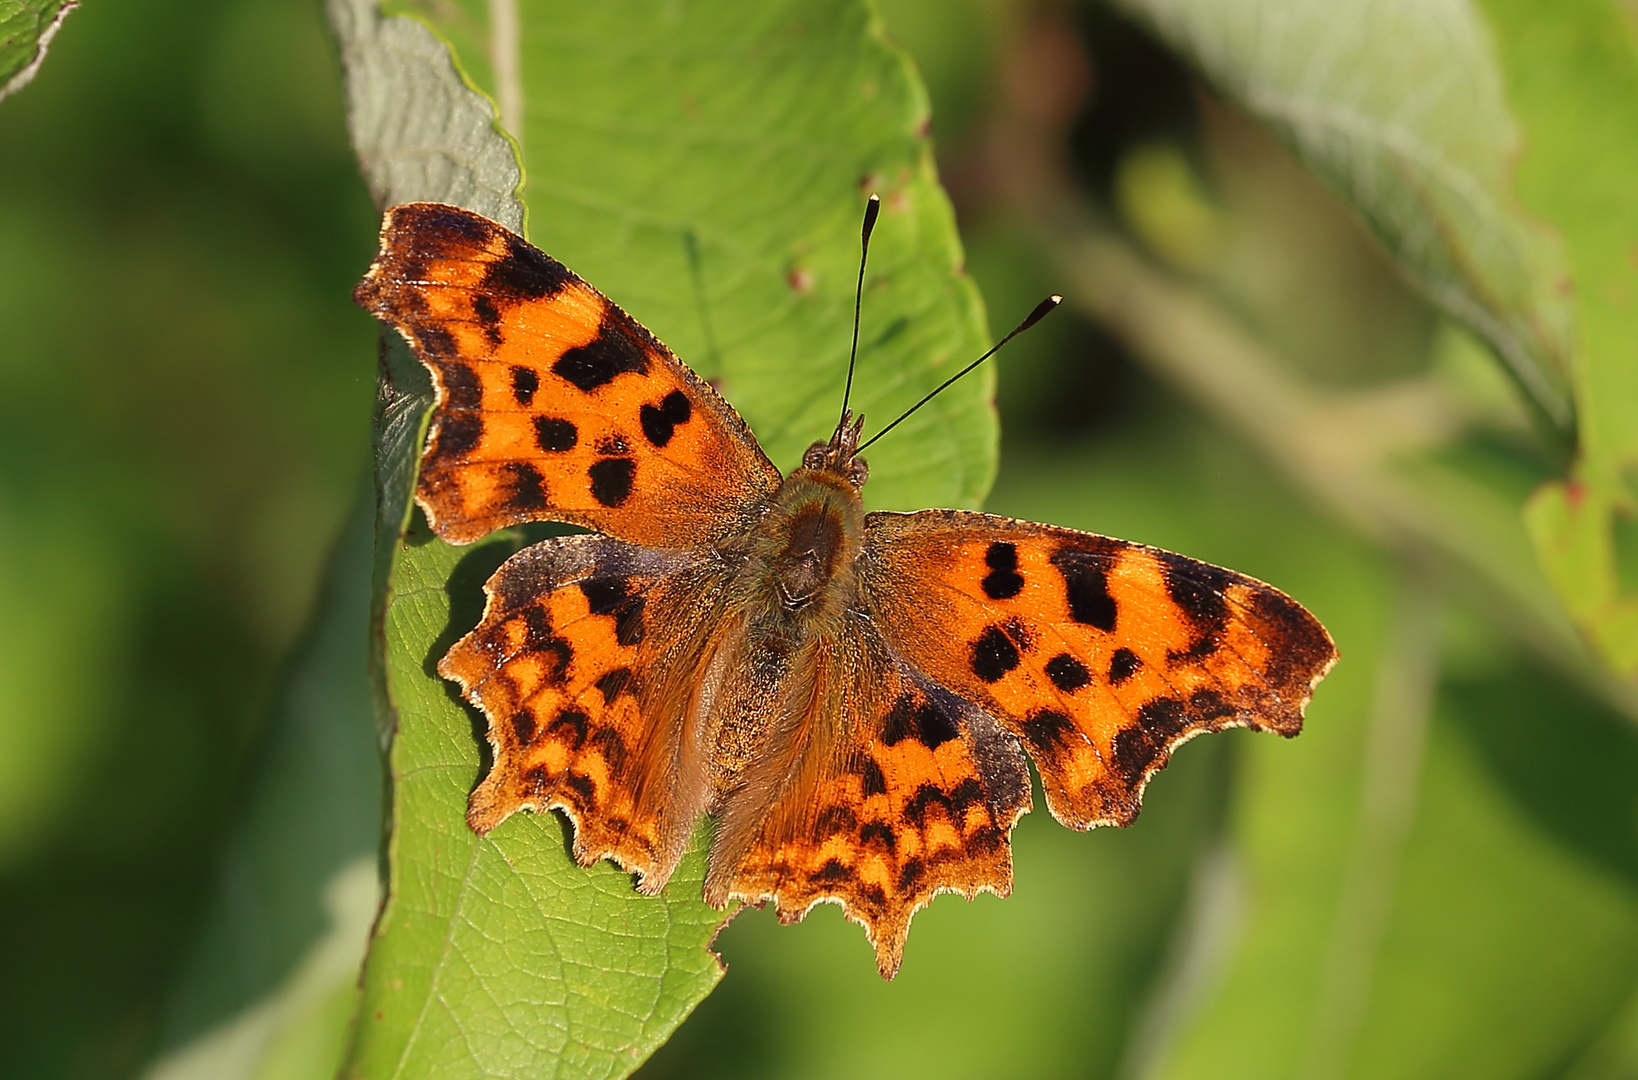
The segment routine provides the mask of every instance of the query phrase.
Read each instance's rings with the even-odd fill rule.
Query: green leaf
[[[860,2],[775,6],[725,1],[683,9],[655,2],[617,15],[596,6],[441,6],[428,21],[461,50],[486,42],[484,55],[446,54],[425,23],[379,13],[359,0],[330,0],[345,67],[351,126],[370,184],[382,203],[431,198],[461,203],[515,227],[522,221],[515,147],[533,167],[524,194],[534,239],[609,294],[720,385],[783,465],[834,425],[848,348],[862,186],[881,190],[887,207],[877,230],[855,401],[875,414],[908,405],[986,343],[977,290],[958,272],[961,248],[923,136],[927,104],[906,60],[888,47]],[[508,533],[463,552],[410,525],[408,497],[429,398],[426,376],[398,341],[387,343],[376,433],[379,510],[376,577],[379,716],[391,741],[392,821],[388,844],[388,897],[370,947],[348,1076],[618,1076],[632,1071],[715,985],[721,969],[707,947],[724,917],[699,900],[704,858],[696,849],[660,898],[641,898],[612,864],[582,870],[567,855],[566,823],[555,815],[517,815],[480,840],[464,825],[465,800],[482,767],[472,717],[433,671],[436,660],[479,616],[482,582],[521,539]],[[885,505],[974,504],[993,476],[995,428],[984,377],[947,393],[874,454],[872,492]],[[462,79],[511,79],[496,95],[529,119],[515,144],[493,126],[491,106]],[[516,15],[515,34],[490,31],[489,10]]]
[[[1119,6],[1146,19],[1172,47],[1198,67],[1219,89],[1269,126],[1304,162],[1355,206],[1405,270],[1431,300],[1472,327],[1492,345],[1537,409],[1566,439],[1576,423],[1570,381],[1572,334],[1560,257],[1552,238],[1517,209],[1510,182],[1520,143],[1484,22],[1466,3],[1405,0],[1343,6],[1320,0],[1255,0],[1227,5],[1200,0],[1116,0]]]
[[[1573,375],[1580,422],[1578,456],[1570,477],[1540,490],[1527,506],[1527,521],[1539,556],[1566,609],[1606,661],[1624,675],[1638,674],[1638,477],[1638,203],[1631,180],[1638,163],[1632,132],[1638,129],[1638,31],[1630,9],[1592,0],[1538,6],[1487,0],[1483,5],[1494,26],[1511,102],[1525,133],[1525,151],[1518,165],[1518,193],[1525,206],[1560,231],[1569,260],[1577,336]]]
[[[394,4],[417,13],[453,42],[491,42],[482,53],[461,52],[462,70],[491,73],[483,88],[498,100],[523,102],[513,133],[521,145],[530,238],[622,305],[703,375],[715,379],[783,469],[834,426],[848,356],[861,215],[866,191],[878,191],[885,203],[872,245],[853,403],[880,427],[988,345],[977,291],[959,271],[961,252],[948,202],[937,182],[927,141],[928,103],[907,59],[884,43],[879,25],[860,0],[767,3],[727,0],[681,6],[652,1],[619,7],[517,0],[515,4]],[[994,479],[996,426],[989,402],[994,378],[983,369],[947,392],[872,451],[867,501],[879,509],[978,504]],[[517,13],[514,56],[487,21],[491,10]],[[493,73],[514,69],[515,82],[496,86]]]
[[[463,81],[445,46],[424,27],[409,19],[384,17],[370,0],[326,0],[326,13],[340,52],[350,137],[372,195],[380,205],[419,200],[447,201],[472,209],[516,230],[522,227],[522,208],[515,195],[522,178],[513,148],[495,126],[492,107]]]
[[[693,853],[661,898],[636,897],[629,877],[608,863],[582,870],[567,854],[566,822],[554,815],[518,815],[480,840],[465,826],[465,802],[479,767],[471,719],[430,669],[458,632],[477,618],[483,580],[516,545],[500,539],[464,552],[434,539],[422,527],[412,530],[399,545],[385,624],[387,689],[398,719],[390,759],[394,788],[392,833],[389,840],[390,894],[372,943],[348,1076],[607,1076],[627,1073],[672,1030],[721,975],[707,947],[723,917],[698,900],[704,860]]]
[[[78,0],[0,0],[0,100],[19,90],[32,80],[43,62],[49,45],[69,13],[79,6]]]

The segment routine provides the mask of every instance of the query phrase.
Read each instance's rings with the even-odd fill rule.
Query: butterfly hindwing
[[[868,515],[862,590],[886,637],[910,661],[946,687],[995,713],[1035,759],[1053,816],[1075,828],[1128,823],[1137,815],[1144,786],[1178,744],[1202,732],[1243,725],[1289,736],[1298,733],[1312,688],[1336,660],[1334,645],[1318,621],[1288,596],[1254,579],[1154,548],[1070,530],[967,512]]]
[[[691,664],[702,653],[716,613],[692,601],[719,585],[683,552],[643,548],[599,536],[574,536],[540,542],[513,555],[486,584],[487,605],[479,625],[451,648],[438,667],[486,717],[494,764],[470,797],[468,822],[483,834],[520,809],[563,808],[575,821],[574,855],[585,865],[607,856],[642,876],[648,892],[660,887],[673,870],[706,795],[676,783],[681,713],[675,706],[694,680]]]
[[[734,410],[636,321],[560,264],[487,218],[451,206],[413,202],[391,208],[383,221],[380,254],[354,295],[360,305],[397,328],[433,377],[438,398],[416,495],[436,532],[450,542],[467,543],[503,526],[538,520],[571,521],[635,543],[678,545],[709,539],[742,524],[750,508],[769,497],[781,479]]]
[[[718,905],[731,897],[757,903],[772,899],[783,922],[800,919],[816,902],[840,902],[848,918],[865,926],[885,978],[897,972],[912,915],[939,893],[1011,892],[1010,829],[1031,804],[1029,778],[1016,741],[987,713],[936,684],[896,656],[867,625],[859,625],[833,644],[814,699],[829,713],[813,725],[834,735],[805,741],[802,761],[772,797],[757,797],[754,782],[730,796],[722,810],[705,897]]]

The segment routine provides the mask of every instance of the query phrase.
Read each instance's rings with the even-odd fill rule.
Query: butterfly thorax
[[[846,414],[828,443],[814,443],[804,455],[803,464],[783,480],[749,535],[740,537],[744,559],[731,602],[742,611],[761,613],[754,632],[765,648],[794,648],[833,635],[857,595],[854,567],[864,536],[864,510],[859,491],[867,477],[867,465],[856,454],[860,425]]]
[[[849,480],[829,469],[801,467],[784,480],[756,528],[741,580],[755,609],[765,613],[763,629],[796,645],[833,634],[856,592],[854,566],[864,535],[864,510],[859,493]]]

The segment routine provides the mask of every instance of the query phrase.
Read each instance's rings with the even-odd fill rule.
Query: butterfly
[[[830,900],[865,928],[884,978],[897,973],[912,914],[941,892],[1011,891],[1010,829],[1033,806],[1026,756],[1034,761],[1052,816],[1073,829],[1132,822],[1146,784],[1184,740],[1237,725],[1295,736],[1313,689],[1337,657],[1325,628],[1298,603],[1261,581],[1156,548],[1063,528],[968,511],[864,512],[861,422],[846,411],[827,441],[815,442],[789,476],[782,476],[732,407],[633,318],[552,258],[495,222],[450,205],[411,202],[386,212],[377,255],[354,299],[400,333],[432,376],[436,397],[415,494],[433,532],[458,545],[523,522],[561,521],[593,531],[541,541],[516,552],[488,579],[483,617],[437,664],[485,718],[494,763],[469,796],[468,825],[482,835],[519,810],[562,809],[574,824],[573,856],[585,866],[607,857],[634,874],[639,892],[656,894],[674,873],[702,813],[715,816],[702,894],[711,905],[772,902],[785,923]]]

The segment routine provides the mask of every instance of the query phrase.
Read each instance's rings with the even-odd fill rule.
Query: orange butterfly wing
[[[995,718],[946,690],[895,656],[869,625],[858,621],[824,649],[806,738],[794,741],[796,760],[765,754],[722,808],[705,887],[706,901],[720,906],[733,897],[755,904],[772,899],[783,922],[797,921],[819,901],[839,901],[847,917],[864,926],[886,979],[897,973],[912,915],[941,891],[973,896],[981,890],[1006,895],[1012,885],[1010,829],[1031,806],[1030,784],[1022,752]]]
[[[510,557],[485,585],[487,603],[480,624],[451,648],[438,666],[486,716],[494,764],[470,797],[467,821],[475,832],[486,833],[517,810],[565,809],[575,823],[574,856],[585,866],[608,856],[642,877],[644,892],[656,892],[673,871],[709,795],[701,780],[691,791],[680,779],[686,705],[724,613],[709,598],[722,595],[722,568],[681,551],[646,548],[599,536],[583,535],[546,540]]]
[[[699,543],[745,525],[748,513],[775,491],[781,478],[733,409],[637,322],[571,272],[493,221],[441,203],[410,203],[388,210],[381,230],[381,252],[354,294],[359,305],[398,329],[435,380],[437,403],[416,495],[437,534],[454,543],[469,543],[500,527],[550,519],[582,525],[634,543],[677,545]]]
[[[996,713],[1038,764],[1049,807],[1060,823],[1083,830],[1099,824],[1127,824],[1137,815],[1144,786],[1179,744],[1198,734],[1238,725],[1295,736],[1313,688],[1337,659],[1333,642],[1317,620],[1288,596],[1254,579],[1158,549],[1067,529],[960,511],[927,511],[911,514],[870,514],[861,575],[866,604],[888,641],[912,663],[954,692]]]

